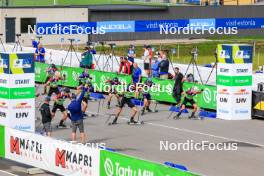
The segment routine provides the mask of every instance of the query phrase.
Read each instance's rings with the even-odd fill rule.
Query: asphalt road
[[[259,119],[257,120],[235,121],[227,121],[216,119],[192,120],[187,119],[188,114],[183,114],[183,118],[179,120],[168,119],[169,113],[169,105],[158,105],[159,112],[146,114],[141,119],[145,121],[145,125],[127,125],[130,111],[127,107],[124,110],[118,124],[114,126],[109,126],[105,123],[109,114],[113,113],[115,109],[115,103],[112,103],[112,110],[106,110],[105,103],[100,109],[100,115],[96,117],[88,117],[85,121],[85,132],[87,136],[87,142],[92,143],[103,144],[110,148],[122,153],[153,161],[163,163],[167,161],[186,166],[191,171],[202,175],[217,176],[236,176],[263,175],[264,169],[263,165],[264,161],[264,136],[262,131],[264,130],[264,121]],[[202,151],[196,150],[186,150],[182,148],[175,149],[174,146],[180,143],[189,143],[195,144],[204,142],[207,144],[211,143],[216,144],[222,144],[228,146],[233,145],[237,145],[237,150],[229,151],[210,150],[208,146]],[[26,166],[21,166],[17,168],[15,163],[3,160],[0,160],[0,170],[4,170],[19,175],[25,175]],[[71,129],[56,129],[55,127],[60,119],[61,113],[58,111],[53,122],[53,137],[70,140]],[[88,112],[97,112],[98,102],[90,102]],[[42,128],[39,119],[36,123],[37,132]],[[163,144],[167,143],[171,146],[170,150],[165,150]],[[44,97],[39,97],[36,102],[41,102]],[[39,112],[36,110],[36,117],[40,117]],[[66,123],[70,126],[70,120]]]

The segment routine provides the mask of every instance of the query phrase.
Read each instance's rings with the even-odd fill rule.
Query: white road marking
[[[152,125],[153,126],[166,128],[180,131],[194,134],[199,135],[207,136],[209,137],[221,139],[229,141],[231,141],[245,143],[258,146],[264,148],[264,144],[260,144],[247,141],[240,140],[232,138],[225,137],[211,134],[207,133],[199,132],[200,131],[195,131],[187,129],[180,128],[174,127],[169,126],[160,124],[152,123],[148,123],[150,122],[146,123],[146,121],[144,124]],[[130,120],[127,118],[119,118],[125,120]]]
[[[13,176],[19,176],[12,173],[6,171],[0,170],[0,173],[2,173]]]

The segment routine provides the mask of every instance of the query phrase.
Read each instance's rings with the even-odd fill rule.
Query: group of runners
[[[125,105],[132,109],[132,113],[130,119],[130,123],[139,123],[134,119],[138,111],[135,104],[132,102],[133,98],[137,98],[143,102],[143,107],[140,113],[142,116],[147,112],[153,112],[150,108],[152,98],[149,89],[155,84],[148,78],[142,83],[132,84],[126,85],[125,89],[122,82],[121,83],[117,76],[113,78],[106,81],[105,84],[109,84],[108,96],[107,103],[107,109],[111,109],[111,102],[114,96],[117,100],[117,111],[114,119],[112,124],[116,124],[119,116],[121,112]],[[62,81],[65,81],[66,76],[60,74],[57,67],[53,63],[47,70],[47,77],[46,82],[44,85],[44,90],[42,94],[52,98],[54,102],[52,110],[52,117],[54,117],[57,111],[60,110],[62,114],[62,118],[57,126],[58,127],[66,128],[65,122],[69,116],[64,104],[66,99],[71,99],[71,93],[70,89],[66,87],[64,88],[60,87]],[[197,107],[194,97],[198,94],[202,92],[202,90],[196,90],[195,87],[192,87],[186,91],[182,91],[182,82],[184,79],[178,68],[174,68],[176,69],[175,76],[174,97],[179,105],[182,99],[181,96],[184,95],[180,110],[174,119],[178,119],[183,111],[186,107],[188,105],[193,107],[193,112],[189,118],[194,118]],[[84,69],[83,73],[79,77],[79,85],[76,89],[76,95],[79,95],[83,87],[86,86],[87,90],[82,100],[82,108],[83,116],[87,116],[85,113],[88,107],[88,102],[90,99],[90,93],[94,91],[92,83],[92,79],[88,72],[88,69]],[[116,89],[118,86],[122,87],[122,91]]]

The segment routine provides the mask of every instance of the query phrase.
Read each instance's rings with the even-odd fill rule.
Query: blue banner
[[[38,35],[50,35],[75,34],[92,34],[97,33],[99,32],[96,27],[96,22],[55,22],[51,23],[37,23],[37,27],[36,32]]]
[[[181,27],[185,27],[189,24],[189,20],[187,19],[180,19],[178,20],[161,20],[143,21],[135,21],[135,32],[156,32],[160,31],[160,26],[166,27],[167,25],[168,27],[169,28],[174,27],[176,28]]]
[[[109,32],[135,32],[135,21],[103,21],[101,22],[97,22],[97,28],[99,28],[103,29],[106,33]]]
[[[50,35],[54,34],[58,35],[63,34],[99,34],[112,33],[135,32],[159,32],[161,26],[164,28],[181,28],[189,26],[195,29],[201,29],[203,25],[205,30],[212,28],[220,28],[218,27],[226,28],[237,27],[237,29],[259,29],[264,28],[264,18],[216,18],[218,19],[211,18],[206,19],[186,19],[164,20],[147,20],[125,21],[111,21],[89,22],[63,22],[41,23],[37,23],[37,27],[35,32],[39,35]]]
[[[264,28],[264,18],[223,18],[221,19],[216,19],[216,28],[219,27],[237,27],[239,29],[257,29]]]
[[[215,19],[190,19],[189,22],[189,26],[194,28],[195,29],[202,29],[202,27],[206,30],[208,30],[210,28],[215,28],[215,23],[216,23]]]

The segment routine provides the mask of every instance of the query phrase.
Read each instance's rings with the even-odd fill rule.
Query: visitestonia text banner
[[[69,34],[97,34],[112,33],[135,32],[160,32],[160,26],[171,28],[172,27],[179,28],[188,27],[199,28],[203,27],[207,30],[212,27],[213,28],[225,27],[226,28],[235,27],[238,29],[259,29],[264,28],[264,18],[209,18],[205,19],[182,19],[160,20],[147,20],[125,21],[109,21],[87,22],[41,22],[37,23],[35,32],[40,35]]]

